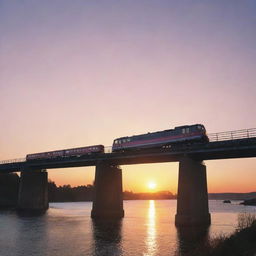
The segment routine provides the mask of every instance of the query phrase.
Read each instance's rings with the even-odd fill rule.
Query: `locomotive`
[[[129,136],[118,138],[113,141],[112,152],[123,152],[133,150],[147,149],[162,148],[167,148],[171,147],[175,145],[184,145],[198,143],[205,143],[209,142],[204,125],[200,124],[195,124],[193,125],[189,125],[179,126],[172,129],[143,134],[139,135]],[[61,158],[70,157],[80,157],[93,154],[104,153],[104,145],[94,145],[92,146],[73,148],[69,149],[52,151],[39,153],[29,154],[25,157],[27,161],[40,160]]]
[[[92,146],[82,147],[77,148],[73,148],[69,149],[52,151],[39,153],[29,154],[25,157],[27,161],[36,160],[50,159],[68,157],[78,157],[82,156],[87,155],[98,153],[104,153],[104,146],[102,145],[96,145]]]
[[[161,131],[144,134],[139,135],[129,136],[118,138],[114,140],[112,148],[112,152],[116,152],[140,149],[169,147],[173,145],[181,144],[181,143],[185,144],[198,143],[205,143],[209,142],[208,136],[207,136],[205,127],[201,124],[196,124],[190,125],[179,126],[172,129]]]

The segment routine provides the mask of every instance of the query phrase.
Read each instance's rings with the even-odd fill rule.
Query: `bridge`
[[[122,171],[119,166],[124,165],[152,163],[173,162],[179,162],[179,175],[177,204],[176,225],[180,226],[187,225],[206,225],[210,224],[210,217],[208,203],[206,169],[203,160],[256,157],[256,128],[242,130],[208,134],[209,139],[209,143],[199,144],[184,144],[176,145],[166,148],[135,150],[127,152],[112,152],[111,147],[105,147],[105,153],[94,154],[77,157],[70,157],[31,161],[26,161],[26,159],[18,159],[3,161],[0,162],[0,181],[2,175],[8,182],[8,175],[13,172],[21,172],[19,183],[19,188],[17,207],[20,210],[45,210],[48,208],[47,185],[47,169],[89,166],[96,166],[95,179],[95,192],[91,216],[94,218],[105,218],[110,217],[119,218],[124,216],[122,196]]]

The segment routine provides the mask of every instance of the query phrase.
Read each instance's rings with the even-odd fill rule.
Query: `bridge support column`
[[[177,202],[177,213],[175,218],[175,222],[176,226],[189,226],[210,225],[211,219],[209,212],[208,201],[207,183],[206,172],[206,166],[200,161],[196,161],[188,157],[184,157],[180,160],[179,167],[178,195]]]
[[[96,166],[94,192],[93,207],[91,213],[91,217],[100,219],[109,218],[120,218],[124,217],[123,203],[122,194],[122,170],[117,166],[112,165],[106,162],[99,162]]]
[[[16,208],[18,199],[19,179],[18,175],[16,174],[7,173],[5,174],[0,174],[0,209],[5,209]]]
[[[48,199],[48,173],[44,171],[23,171],[25,172],[21,172],[19,192],[18,203],[18,210],[21,211],[35,213],[42,213],[47,210],[49,206]]]

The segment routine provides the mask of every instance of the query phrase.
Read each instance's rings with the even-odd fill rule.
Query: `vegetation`
[[[92,185],[82,186],[72,187],[69,185],[60,186],[58,187],[54,182],[50,181],[48,184],[48,190],[49,202],[69,202],[88,201],[92,201],[93,199],[93,192],[94,186]],[[149,200],[166,199],[173,199],[177,197],[171,193],[172,192],[166,191],[162,191],[154,193],[134,193],[131,191],[124,191],[123,194],[123,199],[126,200]]]
[[[256,256],[256,215],[254,214],[245,213],[238,216],[238,223],[236,231],[229,237],[221,235],[211,240],[206,241],[191,252],[185,254],[183,255],[190,256]]]
[[[49,202],[69,202],[88,201],[92,201],[93,195],[93,186],[91,185],[83,186],[71,187],[70,185],[66,185],[57,187],[55,183],[50,181],[48,184],[48,192]]]

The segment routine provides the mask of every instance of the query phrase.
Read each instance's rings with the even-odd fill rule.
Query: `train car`
[[[56,151],[44,152],[38,153],[28,154],[26,157],[27,162],[29,160],[33,160],[46,159],[50,159],[59,157],[63,157],[64,155],[64,151],[62,150],[58,150]]]
[[[195,124],[193,125],[188,125],[176,127],[172,129],[161,131],[144,134],[127,137],[123,137],[115,139],[113,143],[112,150],[114,152],[129,150],[137,149],[150,148],[155,148],[168,146],[180,143],[195,143],[200,142],[205,143],[209,141],[206,132],[204,125],[200,124]]]
[[[92,145],[94,146],[81,147],[77,148],[73,148],[69,149],[52,151],[39,153],[29,154],[25,157],[27,161],[36,160],[50,159],[68,157],[79,157],[85,155],[93,154],[98,153],[104,153],[104,146],[102,145]]]
[[[71,156],[80,156],[89,154],[94,153],[104,153],[104,146],[102,145],[96,145],[92,146],[78,148],[66,149],[64,153],[64,156],[68,157]]]

